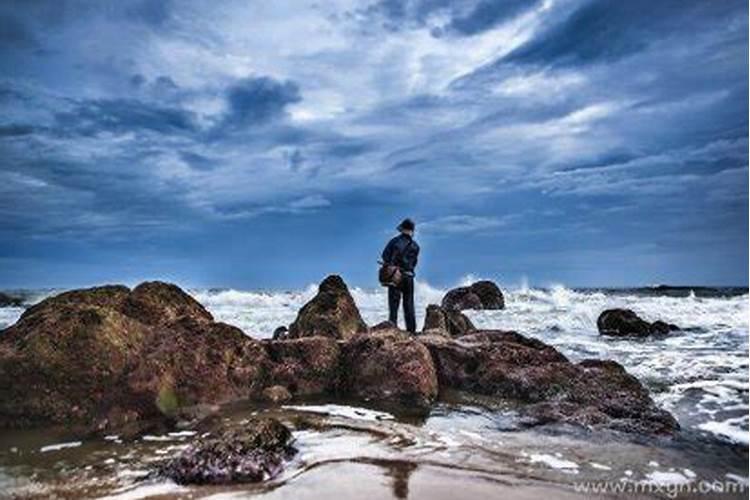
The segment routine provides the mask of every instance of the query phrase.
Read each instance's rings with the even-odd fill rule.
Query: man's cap
[[[397,230],[402,231],[404,230],[409,231],[414,231],[415,229],[415,224],[411,219],[407,218],[406,218],[397,226]]]

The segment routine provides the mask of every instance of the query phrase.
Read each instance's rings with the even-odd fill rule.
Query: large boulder
[[[278,420],[270,418],[256,418],[238,428],[220,430],[200,439],[183,451],[175,458],[160,467],[161,474],[180,484],[224,484],[258,482],[274,478],[283,470],[285,460],[291,458],[296,451],[291,445],[292,437],[291,431]]]
[[[0,333],[0,426],[24,426],[51,423],[78,424],[111,427],[154,416],[173,415],[186,406],[221,402],[252,395],[261,389],[268,359],[262,346],[235,328],[213,322],[209,313],[191,297],[174,285],[153,282],[138,286],[131,292],[127,287],[115,285],[68,292],[49,298],[26,310],[17,323]]]
[[[27,312],[17,323],[0,333],[0,427],[35,425],[45,423],[62,423],[93,420],[114,400],[120,395],[123,371],[138,357],[144,343],[152,332],[149,327],[111,308],[94,305],[92,300],[79,303],[60,301],[53,305],[42,304]]]
[[[336,340],[324,337],[308,337],[298,339],[270,341],[263,342],[271,363],[269,367],[268,384],[282,386],[288,389],[292,395],[300,396],[320,394],[334,391],[338,384],[340,348]]]
[[[452,309],[446,309],[441,306],[435,305],[428,305],[426,311],[425,320],[423,330],[424,333],[431,333],[444,335],[450,337],[456,337],[474,332],[475,328],[471,320],[460,311]]]
[[[672,331],[679,330],[678,326],[660,321],[650,323],[644,320],[631,310],[627,309],[609,309],[602,312],[597,320],[597,327],[601,335],[621,337],[645,337],[654,334],[667,334]]]
[[[341,277],[336,275],[331,275],[324,279],[319,286],[318,294],[301,308],[295,321],[289,326],[288,338],[296,338],[312,336],[323,336],[338,339],[348,339],[360,332],[366,331],[367,327],[362,319],[358,309],[345,283]]]
[[[139,417],[177,416],[183,409],[202,404],[217,404],[258,396],[265,386],[265,375],[270,363],[267,353],[260,341],[249,338],[238,328],[221,323],[211,323],[184,316],[175,322],[156,327],[143,346],[142,352],[126,375],[126,390],[129,398],[123,402],[137,411]],[[121,415],[117,407],[115,415]]]
[[[429,349],[434,360],[441,386],[499,397],[518,404],[522,414],[535,424],[559,422],[657,434],[673,432],[679,425],[669,413],[657,407],[644,387],[615,362],[591,360],[573,364],[554,348],[538,340],[525,337],[514,332],[492,331],[480,331],[452,340],[436,335],[427,335],[419,338]]]
[[[357,335],[342,345],[342,374],[341,389],[343,393],[361,399],[405,404],[409,406],[423,408],[434,402],[438,393],[438,383],[436,371],[428,349],[422,344],[406,333],[398,330],[381,329],[371,333]]]
[[[442,301],[442,307],[449,310],[464,310],[468,309],[479,310],[490,310],[503,309],[505,306],[504,297],[501,291],[497,285],[491,281],[483,280],[466,287],[458,287],[447,292]]]

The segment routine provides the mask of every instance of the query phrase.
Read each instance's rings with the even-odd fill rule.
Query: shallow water
[[[648,440],[570,428],[518,429],[513,409],[491,399],[448,392],[427,416],[404,415],[391,408],[373,408],[358,402],[316,400],[276,409],[241,404],[222,410],[224,425],[242,425],[243,419],[257,412],[274,414],[292,426],[299,451],[282,476],[266,484],[227,488],[184,488],[153,476],[154,464],[170,457],[197,437],[191,430],[127,440],[115,436],[94,439],[48,430],[0,433],[0,492],[20,497],[90,497],[139,498],[148,496],[233,498],[250,496],[262,498],[325,498],[334,494],[343,498],[430,498],[481,497],[498,498],[581,497],[580,488],[590,483],[644,496],[709,498],[696,488],[710,488],[718,498],[748,497],[738,489],[747,484],[748,468],[748,297],[745,291],[729,296],[702,297],[700,293],[673,297],[632,290],[582,292],[555,286],[546,290],[520,288],[506,293],[506,310],[468,313],[479,327],[511,329],[547,341],[573,360],[594,357],[616,359],[648,385],[658,403],[673,412],[684,428],[674,440]],[[244,292],[231,290],[191,291],[220,320],[234,324],[253,336],[268,337],[276,326],[292,322],[299,308],[316,293],[314,285],[304,290],[285,293]],[[661,319],[678,324],[685,330],[673,336],[643,340],[606,339],[597,334],[595,320],[603,308],[628,306],[649,320]],[[383,320],[384,291],[353,289],[353,295],[368,324]],[[438,303],[445,292],[422,283],[417,286],[417,304]],[[1,308],[0,327],[15,320],[23,309]]]

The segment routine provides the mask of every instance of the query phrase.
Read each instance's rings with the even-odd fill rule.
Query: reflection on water
[[[339,400],[334,404],[318,401],[281,408],[263,408],[246,404],[225,408],[217,420],[199,425],[193,432],[167,432],[129,440],[119,436],[83,437],[48,431],[7,432],[0,435],[0,490],[17,497],[43,498],[53,494],[64,497],[142,498],[147,496],[238,498],[322,498],[332,495],[347,498],[441,499],[467,495],[485,498],[534,498],[546,494],[556,498],[575,497],[574,483],[582,481],[692,481],[700,479],[742,481],[747,479],[748,448],[716,440],[707,441],[703,435],[686,431],[674,439],[653,440],[569,428],[519,429],[515,424],[514,411],[485,399],[450,393],[428,416],[403,415],[391,409],[355,407]],[[153,474],[157,464],[180,452],[199,435],[217,426],[243,426],[249,416],[260,413],[279,418],[294,429],[295,446],[299,451],[280,476],[266,484],[213,487],[180,487]],[[53,446],[80,440],[81,446]]]

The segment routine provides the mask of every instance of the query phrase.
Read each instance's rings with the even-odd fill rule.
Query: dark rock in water
[[[291,445],[292,435],[289,429],[277,420],[270,418],[257,418],[241,428],[220,431],[198,441],[161,468],[161,473],[179,484],[223,484],[257,482],[270,479],[278,475],[283,469],[285,460],[289,459],[296,452]]]
[[[278,326],[274,331],[272,335],[272,340],[285,340],[288,336],[288,328],[285,326]]]
[[[664,335],[668,334],[673,331],[677,331],[681,329],[677,325],[664,322],[665,321],[657,320],[650,325],[650,330],[652,334],[657,334]]]
[[[280,385],[288,388],[291,393],[298,396],[319,394],[334,391],[338,383],[340,349],[336,340],[324,337],[307,337],[280,341],[265,341],[264,346],[271,361],[268,373],[268,383],[272,385]]]
[[[450,290],[445,296],[442,301],[442,307],[448,310],[464,310],[468,309],[479,310],[485,309],[490,310],[503,309],[505,306],[503,294],[497,285],[490,281],[484,281],[477,282],[467,287],[461,287]]]
[[[300,310],[296,319],[289,327],[289,338],[296,338],[312,336],[322,336],[340,339],[347,339],[360,332],[365,332],[367,328],[345,283],[341,277],[336,275],[330,275],[320,284],[318,294]]]
[[[411,406],[426,407],[434,401],[438,393],[438,383],[434,364],[426,347],[406,333],[396,330],[381,330],[375,333],[357,335],[342,345],[342,374],[341,389],[343,393],[362,399],[399,403]]]
[[[518,403],[521,407],[520,411],[536,424],[560,422],[658,434],[673,432],[679,425],[668,412],[659,409],[651,399],[647,390],[618,364],[612,361],[589,360],[574,365],[554,348],[540,341],[522,336],[514,332],[492,331],[481,331],[453,340],[431,334],[419,338],[428,347],[434,360],[441,386],[501,397]]]
[[[2,292],[0,292],[0,307],[22,307],[25,301],[20,297],[12,296]]]
[[[124,425],[133,421],[154,416],[176,415],[180,408],[206,403],[211,404],[249,396],[261,390],[267,355],[260,343],[249,338],[236,328],[212,322],[210,313],[175,285],[154,282],[144,284],[131,291],[123,286],[107,286],[68,292],[49,298],[26,310],[18,322],[0,333],[0,427],[36,425],[50,423],[93,425],[100,428]]]
[[[680,329],[677,326],[660,321],[650,323],[644,320],[631,310],[627,309],[608,309],[601,313],[597,321],[597,326],[600,334],[604,335],[624,337],[644,337],[654,334],[667,334],[672,331]]]
[[[437,305],[428,305],[426,312],[425,320],[423,330],[424,333],[432,333],[445,335],[451,337],[456,337],[473,332],[475,328],[471,320],[460,311],[451,309],[446,309]]]
[[[262,398],[267,401],[273,403],[278,403],[287,401],[292,399],[294,397],[292,395],[286,387],[279,385],[273,385],[275,386],[268,387],[262,391]]]

